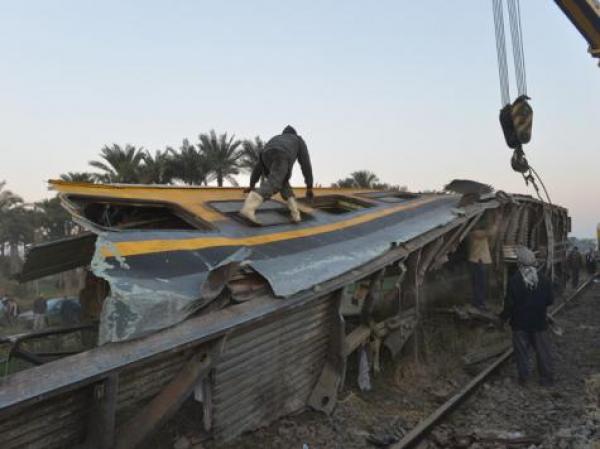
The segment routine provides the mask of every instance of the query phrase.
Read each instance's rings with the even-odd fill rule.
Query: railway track
[[[513,351],[512,346],[495,359],[492,363],[458,391],[448,400],[444,403],[412,429],[398,442],[390,446],[389,449],[409,449],[414,447],[448,416],[448,415],[455,410],[504,364],[512,355]],[[553,308],[549,315],[552,318],[564,309],[564,307],[579,297],[592,283],[599,275],[595,275],[588,279],[560,304]]]

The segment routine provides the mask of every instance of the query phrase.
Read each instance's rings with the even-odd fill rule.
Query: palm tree
[[[10,271],[15,274],[19,269],[21,264],[20,249],[25,245],[33,241],[35,216],[34,212],[26,208],[21,203],[5,210],[0,216],[0,239],[2,247],[2,254],[4,254],[4,248],[8,245],[10,260],[9,258]]]
[[[373,189],[394,192],[406,192],[408,191],[407,186],[402,186],[393,184],[389,184],[384,182],[385,183],[374,183],[372,186]]]
[[[100,156],[103,161],[89,161],[90,165],[104,172],[98,175],[98,179],[104,182],[115,183],[140,183],[141,173],[141,167],[143,163],[145,154],[143,148],[137,148],[132,145],[127,144],[124,148],[114,143],[112,146],[105,146],[101,151]]]
[[[13,219],[12,214],[13,216],[12,210],[22,207],[23,199],[9,190],[5,190],[6,182],[4,181],[0,181],[0,255],[4,256],[5,252],[5,248],[13,239],[13,231],[16,227],[12,225]]]
[[[250,173],[259,162],[259,154],[263,151],[265,143],[258,135],[252,140],[247,139],[242,142],[242,148],[240,152],[239,167]]]
[[[0,213],[4,212],[10,208],[23,203],[23,199],[9,190],[5,190],[6,182],[4,181],[0,181]]]
[[[356,187],[354,179],[353,179],[349,177],[347,178],[341,179],[331,185],[331,187],[336,188],[352,188]]]
[[[351,173],[350,177],[354,180],[356,188],[372,188],[374,184],[379,183],[379,178],[374,173],[367,170],[359,170]]]
[[[8,245],[10,256],[9,264],[11,271],[15,272],[19,264],[19,244],[31,241],[33,226],[29,212],[23,207],[23,199],[9,190],[5,190],[6,182],[0,180],[0,254],[4,257],[6,245]]]
[[[336,183],[332,184],[332,187],[345,188],[372,188],[379,183],[379,178],[373,173],[367,170],[359,170],[351,173],[349,177],[342,179],[338,180]]]
[[[238,186],[237,182],[233,176],[239,174],[239,159],[241,155],[238,148],[241,144],[240,140],[235,140],[234,134],[229,139],[226,132],[217,137],[215,131],[211,130],[209,134],[200,134],[198,147],[200,151],[207,159],[211,170],[214,174],[219,187],[222,187],[225,179],[235,186]]]
[[[177,180],[190,185],[207,185],[210,179],[210,171],[208,161],[204,154],[200,152],[185,138],[178,152],[169,146],[166,151],[169,155],[170,159],[169,164],[169,169],[172,180]]]
[[[173,177],[172,153],[168,149],[164,151],[156,150],[154,156],[148,151],[145,152],[143,156],[144,164],[140,169],[141,173],[140,177],[141,182],[148,184],[169,184]]]
[[[86,172],[68,172],[68,173],[60,175],[60,179],[64,181],[76,183],[95,183],[96,181],[97,175],[92,173]]]
[[[70,215],[62,206],[58,197],[55,197],[51,199],[47,199],[34,203],[34,209],[36,213],[36,227],[44,239],[52,240],[62,238],[73,234],[76,226],[72,220]]]

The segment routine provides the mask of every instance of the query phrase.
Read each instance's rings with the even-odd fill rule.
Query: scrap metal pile
[[[263,226],[254,226],[238,215],[243,196],[241,189],[69,184],[53,182],[68,210],[87,232],[79,237],[31,250],[21,276],[24,281],[81,266],[90,266],[88,300],[101,302],[99,347],[8,376],[0,385],[0,446],[4,448],[75,446],[84,442],[96,447],[137,447],[190,397],[202,403],[204,430],[217,440],[226,440],[307,406],[330,414],[354,354],[369,349],[368,370],[379,370],[379,358],[398,355],[416,327],[423,307],[434,300],[422,291],[430,272],[463,263],[464,241],[476,225],[496,228],[492,244],[496,278],[506,277],[514,260],[513,247],[523,243],[534,249],[548,273],[560,278],[569,223],[566,210],[525,196],[488,192],[467,198],[459,194],[421,194],[350,189],[316,189],[314,202],[301,202],[302,224],[290,224],[285,204],[271,199],[257,213]]]

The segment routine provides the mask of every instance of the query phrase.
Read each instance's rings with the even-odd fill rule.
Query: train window
[[[305,198],[299,199],[298,201],[305,205],[317,210],[331,214],[339,215],[357,211],[367,208],[372,207],[372,205],[363,201],[350,197],[339,195],[327,195],[325,196],[315,196],[312,201]]]
[[[171,205],[163,203],[118,201],[106,200],[93,198],[70,196],[67,201],[76,208],[79,213],[92,222],[97,225],[110,230],[207,230],[211,227],[199,219]]]
[[[245,224],[264,227],[265,226],[285,225],[291,223],[290,214],[286,204],[272,200],[268,200],[263,203],[256,212],[256,217],[260,224],[258,225],[248,220],[239,214],[239,212],[243,205],[243,201],[238,200],[232,201],[220,201],[210,203],[211,207],[223,214],[237,221]],[[311,218],[308,214],[301,212],[302,222]]]

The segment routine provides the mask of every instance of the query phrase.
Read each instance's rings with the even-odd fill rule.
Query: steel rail
[[[513,350],[511,346],[492,363],[431,414],[412,429],[398,442],[390,446],[389,449],[408,449],[417,443],[430,432],[433,427],[444,417],[456,408],[487,378],[493,373],[506,361],[512,356]],[[552,318],[569,303],[583,292],[593,281],[599,274],[591,275],[582,285],[559,305],[552,310],[548,315]]]

